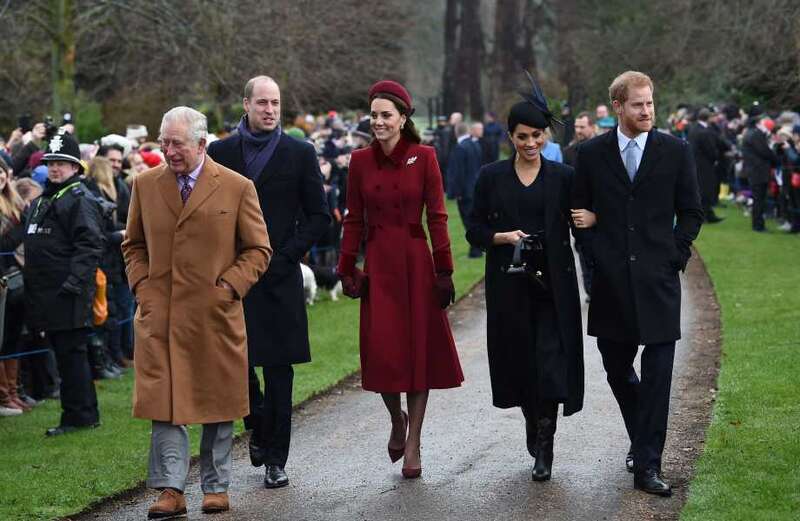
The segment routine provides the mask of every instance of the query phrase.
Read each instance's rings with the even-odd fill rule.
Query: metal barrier
[[[0,356],[0,361],[9,359],[20,358],[33,355],[39,354],[46,353],[50,351],[50,349],[38,349],[40,350],[31,351],[9,355]]]

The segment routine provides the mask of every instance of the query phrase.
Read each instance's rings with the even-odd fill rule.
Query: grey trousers
[[[185,426],[156,421],[152,421],[147,487],[156,489],[171,488],[184,491],[190,462],[189,441],[187,430]],[[222,493],[228,490],[232,465],[232,444],[233,422],[203,424],[200,448],[200,464],[201,488],[204,493]]]

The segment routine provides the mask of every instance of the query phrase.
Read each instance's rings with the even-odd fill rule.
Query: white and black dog
[[[317,296],[318,288],[320,288],[328,290],[332,301],[337,301],[339,295],[342,291],[341,281],[333,268],[314,265],[310,266],[302,262],[300,263],[303,280],[305,299],[307,305],[313,305]]]

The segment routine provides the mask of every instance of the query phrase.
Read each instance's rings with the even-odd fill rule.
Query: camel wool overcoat
[[[138,418],[169,422],[176,425],[214,423],[238,419],[249,414],[246,333],[241,299],[267,269],[272,250],[254,186],[250,180],[218,164],[206,156],[198,179],[185,205],[181,201],[176,175],[164,164],[134,177],[126,240],[122,244],[129,284],[139,303],[134,320],[135,342],[135,381],[133,397],[133,415]],[[233,289],[222,287],[222,281],[227,282]]]

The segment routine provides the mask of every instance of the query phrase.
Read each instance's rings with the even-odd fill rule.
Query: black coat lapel
[[[506,209],[508,215],[515,224],[519,225],[520,221],[516,185],[519,181],[514,166],[514,161],[513,157],[507,161],[508,166],[498,180],[500,186],[498,192],[503,202],[502,207]]]
[[[624,165],[619,148],[617,136],[617,129],[615,128],[605,134],[604,158],[609,168],[620,181],[627,185],[631,185],[631,182]]]
[[[648,135],[643,156],[633,183],[634,187],[636,187],[647,180],[653,169],[657,165],[661,155],[660,140],[657,129],[652,129]]]
[[[543,160],[539,175],[542,177],[543,186],[545,197],[545,234],[547,237],[550,233],[550,229],[557,217],[558,208],[560,196],[559,191],[560,184],[556,178],[557,174],[547,160]]]
[[[231,169],[245,176],[245,168],[243,146],[243,141],[240,135],[236,134],[234,139],[231,140],[227,151],[224,151],[225,155],[230,154],[230,161],[228,162],[231,166]]]

